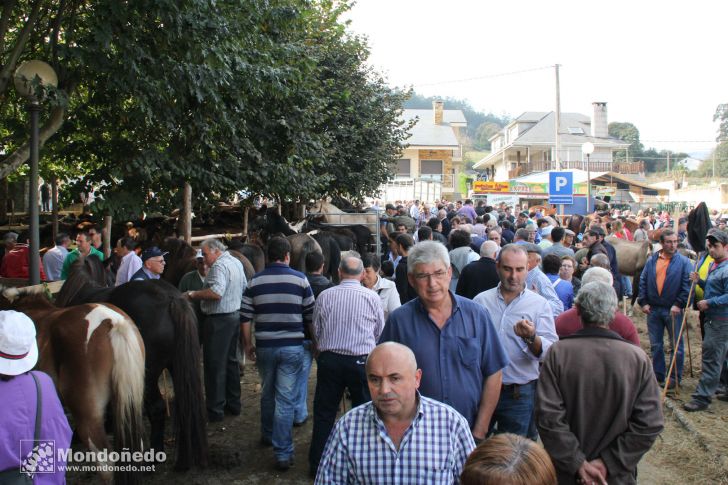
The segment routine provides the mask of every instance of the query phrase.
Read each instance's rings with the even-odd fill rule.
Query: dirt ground
[[[309,484],[307,456],[312,427],[311,419],[302,427],[294,429],[295,453],[295,466],[286,472],[275,471],[272,449],[259,446],[259,380],[255,365],[248,363],[241,379],[243,394],[243,413],[238,417],[226,417],[223,422],[208,425],[208,435],[210,446],[210,466],[204,470],[192,470],[185,473],[174,472],[170,462],[157,467],[156,471],[146,475],[144,481],[149,484],[175,485],[182,481],[187,484],[210,484],[227,483],[243,485]],[[639,465],[638,483],[647,485],[728,484],[728,403],[715,400],[708,411],[690,414],[678,411],[698,434],[690,433],[678,421],[676,415],[671,409],[665,408],[666,428]],[[671,398],[678,409],[688,400],[698,381],[700,369],[700,335],[696,315],[691,314],[689,320],[691,327],[690,336],[694,377],[690,377],[689,360],[686,355],[683,387]],[[636,309],[633,319],[638,328],[643,348],[650,353],[644,315]],[[68,474],[68,483],[91,483],[97,481],[95,474]],[[314,363],[309,389],[309,413],[311,418],[315,373]],[[170,437],[170,448],[174,445]]]

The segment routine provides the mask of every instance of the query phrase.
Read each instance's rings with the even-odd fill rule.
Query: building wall
[[[453,188],[453,182],[452,177],[447,177],[451,174],[453,167],[452,154],[452,150],[419,150],[419,160],[442,160],[443,164],[443,187]],[[419,163],[418,165],[418,174],[419,172]]]
[[[723,210],[728,209],[728,183],[723,183],[713,186],[704,186],[690,187],[671,191],[670,198],[671,201],[684,201],[694,205],[704,200],[709,209],[716,209]]]

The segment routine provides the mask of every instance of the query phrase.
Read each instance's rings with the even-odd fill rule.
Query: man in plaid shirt
[[[465,460],[475,446],[469,425],[465,418],[450,406],[419,395],[418,389],[422,372],[418,367],[413,352],[405,346],[394,342],[387,342],[377,346],[369,355],[366,365],[367,379],[372,401],[353,409],[340,419],[329,437],[317,474],[315,484],[381,483],[394,484],[429,484],[438,485],[458,483]]]

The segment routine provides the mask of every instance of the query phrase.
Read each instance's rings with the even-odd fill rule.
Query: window
[[[400,178],[407,178],[411,177],[411,159],[398,159],[396,165],[392,168],[394,169],[395,177]]]
[[[441,180],[443,172],[442,167],[443,164],[441,160],[420,160],[420,173],[422,178],[434,180]]]

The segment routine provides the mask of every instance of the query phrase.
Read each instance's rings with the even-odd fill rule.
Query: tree
[[[728,177],[728,103],[718,104],[713,117],[713,121],[719,121],[718,133],[716,139],[718,143],[709,156],[700,165],[698,169],[698,173],[703,176]]]
[[[639,130],[632,123],[626,122],[611,122],[608,127],[608,132],[610,136],[626,141],[630,143],[629,150],[629,159],[637,159],[642,156],[644,149],[643,145],[640,141],[640,137]],[[614,156],[615,160],[626,160],[627,156],[627,152],[624,150],[615,152]]]
[[[335,1],[279,0],[220,1],[190,0],[131,0],[122,4],[114,0],[63,0],[53,8],[44,2],[18,0],[3,4],[0,40],[21,45],[18,59],[36,56],[51,60],[69,97],[59,119],[66,121],[43,152],[67,178],[67,190],[74,192],[95,188],[101,195],[95,209],[123,215],[141,211],[150,205],[166,210],[178,204],[182,185],[190,182],[198,203],[208,204],[239,190],[282,198],[312,198],[343,191],[356,196],[371,192],[387,175],[382,167],[395,158],[405,137],[404,127],[396,121],[404,96],[387,88],[380,76],[363,66],[368,53],[364,42],[349,35],[338,19],[349,4]],[[5,153],[14,153],[0,164],[8,174],[22,162],[22,144],[25,136],[21,102],[10,94],[0,108],[9,121],[2,133]],[[22,26],[31,24],[29,40],[21,42]]]

